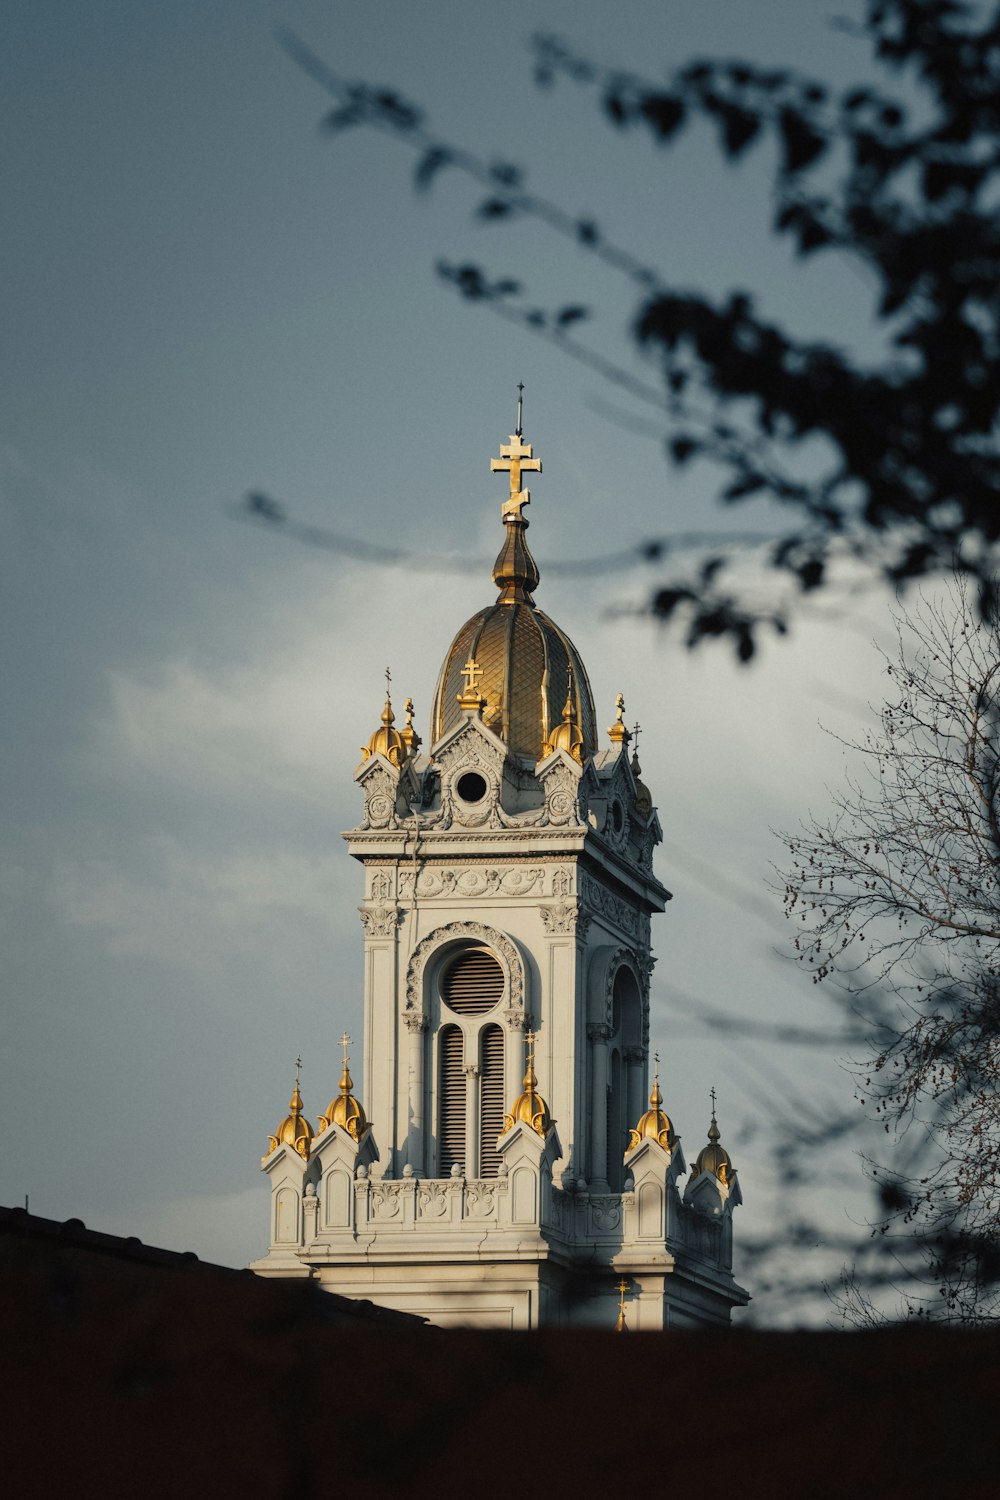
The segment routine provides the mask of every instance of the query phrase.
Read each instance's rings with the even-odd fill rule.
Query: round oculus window
[[[444,971],[441,980],[442,998],[450,1010],[459,1015],[479,1015],[493,1009],[502,997],[504,985],[504,974],[500,964],[492,953],[485,949],[463,949]]]
[[[476,803],[481,801],[485,798],[488,788],[485,778],[479,772],[470,771],[461,775],[456,784],[456,793],[465,803]]]

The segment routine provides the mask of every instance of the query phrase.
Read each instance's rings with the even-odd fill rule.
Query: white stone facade
[[[365,818],[346,836],[350,852],[364,864],[365,1032],[362,1101],[370,1126],[359,1143],[334,1124],[316,1138],[308,1162],[284,1145],[263,1163],[272,1183],[272,1249],[254,1268],[262,1274],[311,1275],[333,1291],[424,1314],[437,1323],[516,1327],[573,1322],[614,1327],[620,1277],[627,1281],[627,1326],[644,1329],[728,1322],[731,1308],[747,1300],[732,1278],[732,1212],[739,1188],[703,1172],[682,1196],[683,1153],[648,1139],[626,1154],[628,1133],[645,1110],[649,1084],[650,919],[670,898],[652,872],[652,849],[662,836],[654,809],[643,813],[637,781],[621,744],[579,763],[559,749],[528,772],[473,712],[427,756],[398,768],[376,753],[356,773],[365,797]],[[500,1135],[495,1173],[483,1176],[484,1142],[480,1137],[482,1037],[488,1026],[503,1036],[503,1105],[509,1110],[521,1090],[527,1029],[535,1033],[534,1068],[555,1124],[544,1137],[522,1122]],[[503,990],[485,1013],[452,1014],[442,992],[442,976],[457,952],[485,948],[500,967]],[[464,1105],[463,1159],[441,1170],[442,1034],[460,1033]]]

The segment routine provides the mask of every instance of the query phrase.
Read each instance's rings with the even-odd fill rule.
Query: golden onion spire
[[[404,711],[406,715],[406,722],[400,736],[406,745],[408,754],[414,757],[422,742],[413,724],[414,706],[412,698],[407,697],[404,706]]]
[[[669,1118],[662,1109],[663,1101],[659,1080],[659,1057],[658,1053],[654,1055],[655,1073],[653,1086],[650,1096],[650,1108],[640,1119],[636,1127],[630,1132],[629,1151],[634,1150],[645,1139],[654,1139],[667,1151],[671,1150],[676,1140],[676,1136]]]
[[[300,1056],[296,1058],[294,1090],[289,1105],[290,1113],[279,1126],[275,1134],[269,1136],[268,1150],[262,1160],[262,1165],[268,1158],[282,1144],[289,1144],[304,1161],[308,1161],[314,1133],[311,1125],[302,1113],[302,1101],[299,1084],[299,1077],[302,1061]]]
[[[318,1122],[320,1133],[334,1123],[340,1125],[357,1143],[367,1128],[367,1122],[363,1108],[352,1094],[353,1082],[349,1071],[348,1048],[352,1040],[345,1029],[340,1040],[343,1048],[343,1061],[338,1095],[330,1102],[325,1113],[319,1117]]]
[[[522,509],[531,502],[529,491],[521,487],[522,472],[542,472],[542,460],[534,458],[532,445],[523,442],[522,423],[523,383],[519,388],[517,427],[507,445],[500,444],[500,459],[491,459],[491,472],[509,473],[510,491],[501,511],[506,533],[504,543],[494,565],[493,578],[500,590],[499,603],[525,602],[533,606],[532,594],[539,581],[539,572],[526,540],[527,522]]]
[[[363,761],[375,754],[380,754],[394,766],[401,769],[408,755],[408,746],[403,734],[394,728],[395,718],[392,708],[390,695],[391,673],[389,667],[385,668],[386,685],[386,700],[380,719],[382,726],[374,731],[367,744],[361,747]]]
[[[527,1055],[525,1072],[522,1086],[523,1090],[504,1120],[504,1131],[510,1130],[517,1122],[527,1123],[538,1135],[545,1137],[552,1123],[547,1104],[537,1090],[537,1079],[534,1069],[534,1033],[529,1030],[526,1036]]]
[[[710,1092],[712,1112],[711,1122],[708,1132],[708,1145],[702,1148],[691,1175],[692,1181],[704,1172],[711,1172],[723,1186],[730,1186],[736,1170],[733,1166],[728,1153],[720,1143],[720,1134],[716,1117],[716,1093],[714,1085]]]
[[[575,717],[574,698],[574,682],[572,664],[567,665],[567,697],[563,710],[561,723],[555,726],[543,748],[543,758],[557,749],[562,749],[582,765],[583,755],[584,737],[580,726]]]

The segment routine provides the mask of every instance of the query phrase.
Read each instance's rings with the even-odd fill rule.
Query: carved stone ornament
[[[576,904],[562,904],[549,906],[541,905],[539,909],[543,924],[548,935],[574,934],[580,938],[585,937],[591,921],[591,917]]]
[[[404,1012],[404,1023],[409,1034],[417,1033],[421,1033],[427,1029],[428,1022],[426,1016],[421,1012],[413,1010]]]
[[[495,1184],[491,1181],[477,1179],[467,1184],[465,1199],[465,1207],[467,1215],[474,1218],[485,1218],[493,1215],[495,1208]]]
[[[582,885],[581,895],[592,909],[629,936],[636,936],[639,929],[639,921],[636,909],[611,892],[602,884],[589,877]]]
[[[557,868],[552,874],[552,896],[558,900],[564,899],[570,894],[571,886],[571,872],[565,868]]]
[[[526,895],[535,890],[544,880],[544,869],[535,867],[487,868],[471,866],[440,869],[423,867],[416,876],[416,896],[431,898],[454,895],[473,896],[500,894],[511,895]],[[400,894],[404,897],[412,896],[414,889],[414,874],[410,869],[400,873]]]
[[[423,971],[428,958],[442,945],[460,939],[475,939],[487,945],[496,956],[504,972],[505,988],[508,1007],[521,1008],[523,1004],[525,983],[523,962],[515,945],[506,935],[481,923],[457,921],[435,929],[416,946],[408,966],[406,980],[406,1010],[421,1012],[423,1008]]]
[[[359,914],[366,936],[373,938],[387,938],[393,935],[399,923],[401,915],[400,910],[394,906],[372,908],[358,907]]]
[[[370,899],[376,903],[383,904],[388,900],[391,892],[391,876],[387,871],[378,869],[373,872],[370,885]]]
[[[567,765],[560,763],[552,766],[543,776],[543,784],[545,795],[545,808],[540,823],[544,826],[580,826],[585,821],[586,813],[581,792],[580,778]]]
[[[512,1006],[505,1007],[502,1015],[506,1025],[511,1032],[526,1031],[528,1027],[528,1018],[527,1013],[523,1006]]]
[[[365,803],[365,816],[360,828],[396,828],[396,795],[398,780],[391,777],[387,771],[378,767],[364,781]]]

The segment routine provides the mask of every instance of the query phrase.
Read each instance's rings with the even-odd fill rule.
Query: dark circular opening
[[[478,773],[469,771],[463,774],[458,780],[456,786],[457,795],[464,801],[471,803],[481,801],[487,793],[487,784],[485,778]]]
[[[624,823],[624,815],[622,806],[620,802],[616,800],[612,805],[611,812],[613,829],[617,833],[621,833]]]

